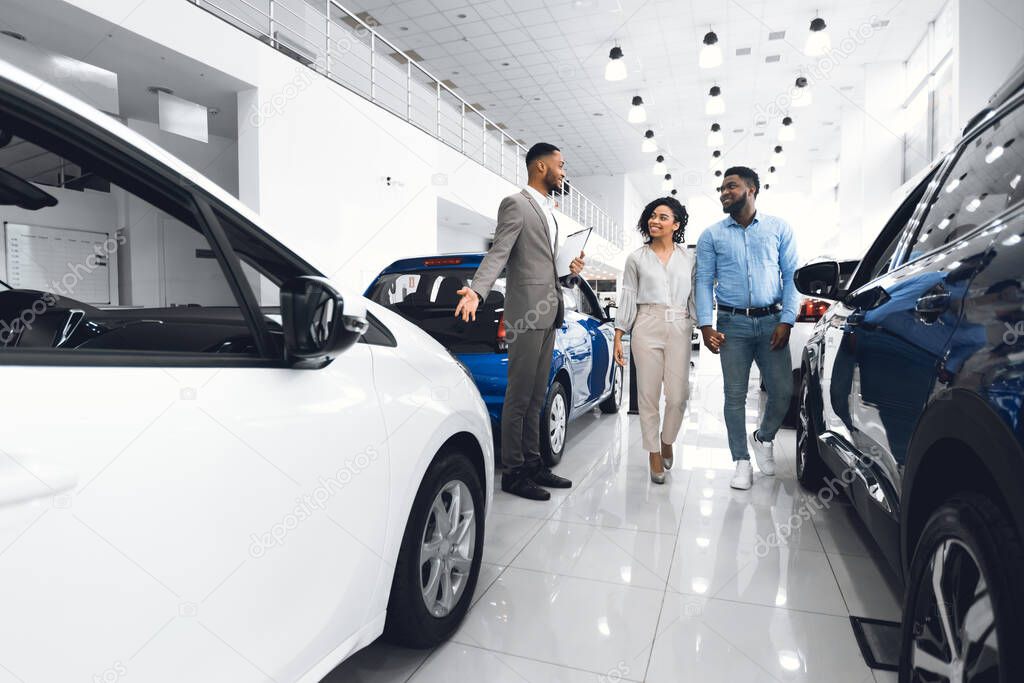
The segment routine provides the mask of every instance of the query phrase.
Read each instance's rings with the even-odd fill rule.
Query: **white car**
[[[219,187],[115,120],[6,62],[0,50],[0,211],[4,219],[0,332],[0,681],[318,681],[345,658],[385,633],[399,643],[428,647],[450,635],[467,612],[479,571],[493,480],[493,445],[487,410],[466,370],[421,330],[359,296],[343,294],[316,270],[259,227],[259,220]]]

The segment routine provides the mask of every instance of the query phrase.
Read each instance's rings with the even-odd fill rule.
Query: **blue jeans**
[[[792,393],[792,368],[788,345],[778,350],[770,350],[771,336],[780,319],[779,313],[758,318],[718,311],[717,329],[727,337],[720,351],[724,385],[724,414],[732,460],[748,460],[746,417],[746,400],[751,364],[757,362],[768,397],[764,416],[758,428],[758,437],[763,441],[772,441],[787,413]]]

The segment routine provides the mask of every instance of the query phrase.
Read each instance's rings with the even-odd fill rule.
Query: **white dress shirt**
[[[552,252],[555,253],[557,249],[555,244],[557,227],[556,221],[553,214],[552,203],[550,197],[544,196],[531,186],[526,186],[526,190],[542,209],[546,215],[549,240],[552,246]]]

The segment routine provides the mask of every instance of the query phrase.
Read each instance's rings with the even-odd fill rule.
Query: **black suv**
[[[797,443],[797,478],[812,491],[839,483],[905,585],[900,681],[1024,681],[1024,371],[1024,64],[968,125],[961,140],[903,202],[859,264],[848,285],[842,287],[838,262],[815,263],[796,271],[797,287],[803,294],[837,301],[818,323],[803,352]]]

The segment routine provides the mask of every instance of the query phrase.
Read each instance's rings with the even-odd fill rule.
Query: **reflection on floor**
[[[516,683],[642,681],[823,681],[859,683],[896,680],[895,674],[872,673],[862,661],[848,618],[849,614],[899,621],[897,584],[848,505],[802,492],[794,477],[794,432],[784,429],[776,440],[777,477],[767,479],[756,472],[753,489],[743,492],[728,488],[732,467],[722,419],[722,383],[719,359],[704,352],[692,375],[693,394],[676,448],[676,464],[663,487],[650,483],[636,415],[587,415],[572,423],[565,457],[556,472],[575,481],[571,491],[553,491],[548,503],[526,501],[497,492],[488,522],[482,572],[466,621],[450,642],[432,652],[405,650],[377,642],[336,669],[324,683],[480,681]],[[752,376],[747,418],[752,425],[758,416],[758,379]]]

